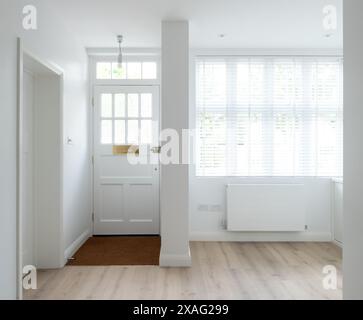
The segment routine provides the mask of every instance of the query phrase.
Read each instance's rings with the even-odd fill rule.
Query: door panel
[[[124,185],[113,185],[101,184],[101,208],[100,213],[101,217],[100,217],[102,221],[125,221],[125,212],[123,204],[124,202]]]
[[[96,86],[95,90],[94,125],[94,234],[98,235],[105,234],[159,234],[159,169],[158,154],[151,152],[152,148],[159,145],[158,137],[159,133],[159,92],[158,87],[150,86]],[[141,151],[139,153],[123,154],[115,153],[114,146],[128,146],[133,145]],[[138,164],[130,163],[130,159],[134,161],[139,160]]]

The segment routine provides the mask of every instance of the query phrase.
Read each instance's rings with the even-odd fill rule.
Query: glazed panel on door
[[[159,234],[159,166],[157,153],[159,130],[159,91],[157,86],[96,86],[95,90],[94,125],[94,234],[98,235],[107,234],[119,235],[126,234]]]

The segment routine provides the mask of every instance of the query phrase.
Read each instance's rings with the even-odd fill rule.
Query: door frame
[[[24,69],[24,55],[28,56],[38,64],[55,74],[59,79],[59,99],[58,103],[59,109],[60,146],[59,151],[60,170],[59,175],[59,186],[60,194],[59,211],[60,217],[59,221],[60,239],[58,239],[59,249],[60,254],[59,259],[59,263],[62,267],[65,261],[64,256],[63,229],[63,142],[63,111],[64,103],[63,99],[64,87],[64,71],[51,63],[33,54],[31,51],[24,47],[22,39],[18,36],[17,41],[17,93],[16,102],[17,106],[16,131],[16,297],[19,301],[23,299],[23,280],[22,237],[23,225],[21,216],[23,206],[22,191],[24,187],[22,164],[24,160],[22,155],[23,149],[23,141],[22,137],[23,131],[23,126],[22,117],[24,112],[23,97],[23,83],[24,79],[23,75]]]
[[[91,176],[92,190],[92,210],[91,225],[92,235],[96,234],[94,233],[95,218],[95,160],[95,143],[94,139],[95,135],[95,110],[96,105],[95,102],[95,98],[96,88],[109,87],[115,87],[113,88],[122,87],[151,87],[158,91],[158,112],[159,132],[160,134],[161,126],[161,116],[160,85],[158,84],[136,83],[138,84],[128,84],[126,80],[116,84],[101,84],[93,83],[91,89],[91,99],[92,111],[90,129],[92,148],[91,146],[92,154],[91,156],[92,160],[92,172]],[[159,232],[159,236],[161,233],[161,224],[160,203],[161,181],[161,167],[159,163],[158,177],[159,176],[158,184],[158,188],[159,194],[157,201],[159,210],[158,214]]]
[[[153,48],[126,48],[123,50],[123,54],[125,61],[139,62],[144,61],[154,61],[157,65],[157,78],[149,80],[116,79],[108,80],[101,80],[96,78],[96,66],[97,62],[116,62],[118,51],[113,49],[107,49],[103,48],[99,49],[88,48],[87,52],[89,60],[88,64],[89,88],[88,86],[89,96],[89,104],[91,111],[89,118],[89,136],[91,155],[90,161],[92,166],[91,173],[91,181],[92,193],[91,191],[92,211],[90,214],[90,229],[93,234],[94,192],[94,168],[93,164],[94,154],[94,97],[95,93],[94,90],[96,86],[154,86],[158,87],[159,93],[159,132],[161,129],[161,117],[162,113],[161,96],[161,50]],[[161,219],[160,208],[161,174],[161,167],[160,165],[159,174],[159,214],[160,234],[161,232]]]

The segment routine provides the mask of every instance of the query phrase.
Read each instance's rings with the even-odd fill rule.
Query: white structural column
[[[161,129],[175,129],[182,137],[182,130],[188,128],[189,90],[189,27],[187,21],[164,21],[162,24],[162,55],[161,124]],[[189,247],[188,176],[188,165],[184,164],[166,164],[161,166],[161,193],[160,198],[161,220],[161,242],[160,265],[165,267],[169,266],[176,267],[191,266],[191,260]]]
[[[343,294],[345,299],[363,299],[363,252],[362,248],[363,240],[363,201],[362,192],[363,170],[363,146],[362,142],[363,134],[363,37],[362,39],[363,25],[362,15],[363,9],[363,0],[343,0],[344,8],[344,113],[344,214],[343,251],[343,275],[344,279],[343,288]]]

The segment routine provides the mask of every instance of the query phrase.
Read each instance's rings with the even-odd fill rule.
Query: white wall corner
[[[87,229],[69,246],[65,249],[64,256],[64,264],[66,264],[69,258],[71,258],[84,243],[90,238],[92,234],[90,229]]]

